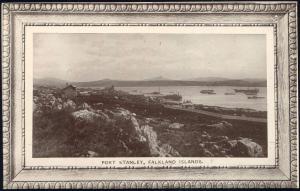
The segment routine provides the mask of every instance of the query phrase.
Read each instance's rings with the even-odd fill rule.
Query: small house
[[[185,103],[181,106],[183,106],[183,108],[188,109],[195,109],[195,108],[194,104],[190,103]]]
[[[77,97],[77,91],[76,86],[70,85],[69,85],[63,89],[62,90],[62,97],[65,98],[69,99],[73,99]]]

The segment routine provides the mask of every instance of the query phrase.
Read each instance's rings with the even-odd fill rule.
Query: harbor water
[[[216,106],[230,108],[241,108],[254,109],[258,111],[267,111],[267,87],[255,87],[260,90],[256,96],[261,98],[257,99],[248,99],[248,96],[243,93],[235,93],[233,89],[252,89],[254,88],[243,87],[221,86],[212,86],[208,87],[204,86],[162,86],[160,87],[116,87],[117,90],[125,91],[131,94],[149,94],[155,92],[159,92],[164,95],[173,94],[180,94],[182,97],[182,101],[188,100],[195,104],[201,104],[211,106]],[[217,94],[201,94],[200,91],[203,90],[208,90],[206,89],[213,90]],[[225,95],[225,93],[233,93],[233,95]]]

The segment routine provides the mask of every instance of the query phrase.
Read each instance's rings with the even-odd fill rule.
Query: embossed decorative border
[[[177,2],[153,3],[107,3],[101,2],[103,3],[22,3],[6,4],[7,8],[11,11],[25,12],[28,11],[40,12],[75,13],[143,13],[285,13],[296,5],[292,3],[282,3],[248,2],[243,3],[209,2],[183,2],[185,3]]]
[[[183,26],[196,27],[202,26],[211,27],[262,27],[264,26],[273,27],[274,35],[274,51],[277,48],[276,40],[277,32],[276,34],[277,23],[215,23],[129,23],[131,24],[123,23],[87,23],[40,23],[23,23],[22,40],[22,63],[24,66],[25,56],[25,28],[28,26],[129,26],[141,26],[145,27],[150,26],[155,27],[166,26],[170,26],[185,27]],[[88,166],[84,167],[68,166],[59,166],[61,167],[53,166],[25,166],[25,142],[22,146],[22,165],[23,169],[30,170],[36,170],[71,169],[102,169],[115,168],[113,167],[106,167]],[[251,168],[268,168],[270,169],[278,167],[278,138],[275,134],[275,165],[252,165],[250,166],[246,165],[242,165],[231,167],[236,169]],[[175,169],[190,168],[194,168],[189,166],[183,167],[173,167],[169,166],[157,167],[152,167],[146,166],[144,167],[138,167],[140,168],[133,167],[131,168],[140,169],[146,169],[153,168],[164,169],[171,168]],[[201,166],[196,169],[212,168],[210,169],[226,168],[230,167],[226,166],[211,167],[205,166]],[[26,90],[22,89],[22,101],[23,105],[22,110],[24,113],[25,101],[25,91]],[[275,95],[275,101],[274,109],[276,114],[278,108],[277,99]],[[275,80],[274,82],[274,91],[276,95],[277,91],[277,85]],[[274,72],[274,76],[278,75],[276,71],[277,66],[277,63],[274,64],[275,69]],[[276,135],[278,126],[277,122],[277,118],[275,118],[275,121]],[[25,132],[25,128],[23,125],[22,130],[23,134],[22,139],[24,139]],[[25,79],[25,73],[23,69],[22,74],[22,79]],[[25,122],[25,116],[22,116],[22,118]],[[274,52],[276,59],[276,50]],[[123,167],[119,169],[124,169]]]
[[[295,2],[281,3],[254,3],[241,3],[225,3],[221,2],[209,3],[202,3],[197,3],[61,3],[20,3],[2,4],[2,88],[3,147],[3,182],[4,188],[180,188],[250,188],[254,187],[265,188],[273,187],[277,188],[292,187],[298,187],[298,172],[297,161],[298,163],[297,113],[298,109],[297,104],[297,39],[297,5]],[[203,13],[207,14],[218,13],[250,13],[258,14],[262,13],[266,14],[277,13],[288,14],[288,29],[289,93],[289,112],[290,118],[289,123],[290,145],[290,170],[291,176],[289,180],[267,181],[261,181],[257,180],[253,181],[100,181],[40,182],[13,182],[11,175],[11,145],[10,141],[11,121],[11,110],[12,106],[11,99],[11,43],[11,13],[21,13],[23,12],[48,13],[59,13],[68,14],[91,13],[95,14],[100,13],[145,13],[149,14],[162,13]]]
[[[146,189],[149,188],[154,189],[191,188],[245,188],[288,188],[295,187],[292,182],[288,181],[220,181],[215,181],[82,181],[58,182],[16,182],[9,185],[8,189],[133,189],[142,188]]]

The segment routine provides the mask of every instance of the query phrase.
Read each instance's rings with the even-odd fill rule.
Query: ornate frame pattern
[[[215,3],[202,3],[197,3],[14,3],[2,4],[2,91],[3,139],[3,182],[4,188],[110,188],[246,188],[252,188],[256,187],[263,188],[274,187],[279,188],[299,186],[297,174],[298,170],[297,164],[298,160],[297,115],[297,61],[298,57],[297,52],[297,3],[293,2],[281,3],[225,3],[221,2]],[[21,13],[73,14],[83,14],[81,13],[95,14],[99,13],[106,14],[133,14],[137,13],[154,14],[165,14],[169,13],[176,14],[216,14],[220,13],[225,14],[230,14],[234,13],[239,14],[277,14],[286,15],[288,21],[287,25],[288,35],[287,39],[288,53],[288,69],[289,77],[288,82],[289,86],[287,90],[289,98],[289,141],[290,151],[289,155],[290,171],[287,179],[281,180],[209,180],[163,180],[159,181],[147,180],[115,180],[71,181],[14,181],[14,177],[11,168],[13,159],[11,149],[12,145],[11,136],[12,124],[11,111],[13,107],[12,98],[12,83],[13,63],[12,56],[13,36],[13,32],[12,16]],[[274,19],[274,31],[277,36],[281,29],[278,29],[278,19]],[[141,26],[146,26],[151,25],[151,23],[142,23]],[[225,26],[222,24],[210,24],[213,26]],[[184,26],[189,24],[182,23],[175,26]],[[279,51],[276,43],[275,54]],[[259,26],[259,24],[253,23],[253,26]],[[23,45],[24,47],[24,36],[22,36]],[[55,169],[55,167],[51,167],[47,170]],[[120,25],[128,26],[129,25],[125,23]],[[24,128],[21,133],[24,137]],[[72,23],[67,23],[64,25],[72,25]],[[276,42],[281,40],[276,37]],[[157,26],[165,26],[162,23]],[[22,116],[24,116],[24,110],[22,110]],[[276,145],[280,144],[276,139]],[[281,162],[277,158],[277,164]],[[47,23],[44,25],[52,25]],[[275,70],[277,73],[278,67]],[[23,147],[22,152],[25,152]]]

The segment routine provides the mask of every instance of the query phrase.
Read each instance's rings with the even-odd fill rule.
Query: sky
[[[154,78],[158,76],[162,76],[169,79],[178,80],[189,79],[201,77],[221,77],[234,79],[253,78],[261,78],[266,79],[266,36],[262,34],[176,34],[124,33],[87,33],[83,34],[75,33],[35,33],[33,40],[33,56],[34,60],[33,69],[34,78],[57,78],[70,81],[91,81],[104,79],[125,80],[141,80]]]

